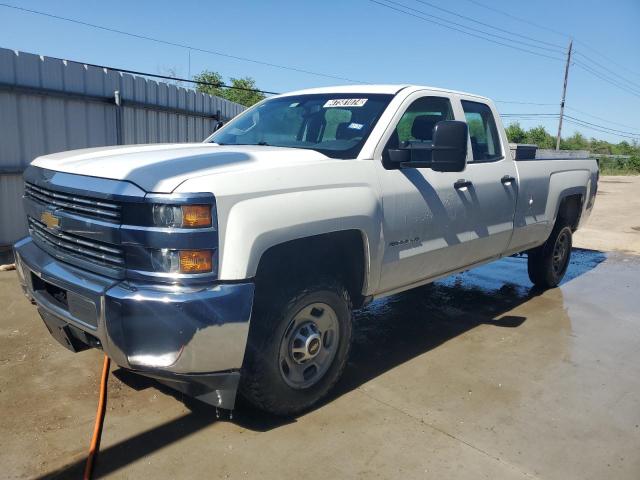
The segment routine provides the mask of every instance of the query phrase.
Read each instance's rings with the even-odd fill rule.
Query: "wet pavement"
[[[146,379],[119,370],[111,377],[109,405],[96,477],[319,478],[453,478],[640,479],[640,257],[575,249],[568,274],[560,288],[540,293],[528,281],[525,257],[513,257],[374,303],[356,313],[353,354],[337,390],[323,405],[303,416],[285,421],[240,405],[232,421],[216,419],[215,410],[181,397]],[[79,478],[94,416],[101,359],[99,351],[71,354],[51,340],[35,311],[19,293],[14,272],[0,273],[0,410],[0,478],[50,477]]]

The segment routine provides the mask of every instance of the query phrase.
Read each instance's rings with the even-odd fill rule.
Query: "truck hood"
[[[252,171],[301,164],[313,163],[328,159],[324,154],[311,150],[279,147],[244,145],[240,146],[222,146],[214,144],[197,143],[199,144],[160,144],[105,147],[76,150],[57,153],[36,158],[31,164],[45,169],[73,174],[129,181],[149,192],[170,193],[184,181],[195,177],[241,170]]]

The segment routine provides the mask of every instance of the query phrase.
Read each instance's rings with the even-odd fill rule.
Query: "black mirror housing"
[[[398,168],[429,168],[441,172],[462,172],[466,167],[468,128],[466,122],[456,121],[439,121],[433,128],[433,144],[424,146],[414,145],[409,148],[388,149],[389,161]]]
[[[389,161],[398,166],[398,169],[401,164],[411,161],[411,151],[408,149],[388,149]]]
[[[438,122],[434,127],[433,140],[433,150],[432,154],[431,167],[434,171],[445,172],[460,172],[464,170],[466,166],[466,162],[468,141],[468,126],[466,122],[447,120]]]

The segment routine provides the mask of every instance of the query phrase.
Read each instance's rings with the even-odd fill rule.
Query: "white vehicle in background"
[[[70,349],[101,348],[120,366],[153,377],[215,406],[233,408],[237,389],[257,407],[280,415],[296,414],[316,404],[338,380],[346,363],[352,335],[351,311],[376,298],[387,296],[519,252],[527,252],[531,282],[546,289],[560,283],[570,259],[572,233],[586,220],[594,204],[598,175],[596,160],[515,158],[493,102],[481,96],[426,87],[384,85],[319,88],[270,97],[223,126],[203,143],[95,148],[47,155],[34,160],[25,174],[25,198],[30,234],[14,246],[21,282],[53,335]]]

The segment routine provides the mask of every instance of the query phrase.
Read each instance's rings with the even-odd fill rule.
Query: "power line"
[[[598,116],[576,108],[566,105],[565,109],[573,111],[605,122],[623,127],[632,129],[636,129],[637,127],[610,120],[603,117]],[[512,104],[524,105],[543,106],[556,106],[556,103],[542,103],[521,101],[509,100],[494,100],[495,103]],[[520,114],[516,114],[505,113],[500,116],[522,115]],[[531,115],[548,115],[546,114],[532,113]],[[640,129],[637,133],[640,134]],[[553,114],[557,116],[559,114]]]
[[[599,78],[604,81],[613,85],[624,91],[633,95],[640,98],[640,93],[626,86],[619,83],[618,81],[614,80],[580,61],[574,60],[572,63],[578,66],[589,73]]]
[[[602,133],[628,138],[635,140],[640,140],[640,134],[613,129],[602,125],[596,124],[565,114],[564,116],[566,121],[575,125],[601,132]],[[501,114],[501,117],[528,120],[551,119],[558,118],[560,114],[544,114],[510,113],[505,114]]]
[[[101,30],[124,35],[153,42],[199,52],[238,60],[275,68],[322,77],[346,81],[352,83],[368,83],[365,82],[335,75],[307,70],[301,68],[272,63],[241,56],[234,55],[175,42],[130,32],[57,15],[16,6],[0,2],[0,6],[3,7],[73,23]]]
[[[554,103],[543,103],[529,102],[521,101],[501,100],[495,100],[493,101],[497,103],[516,104],[528,105],[547,106],[555,106],[558,104]]]
[[[640,133],[626,131],[615,129],[602,125],[593,123],[579,118],[564,114],[565,120],[573,124],[608,134],[632,139],[636,140],[640,140]],[[548,119],[558,118],[560,114],[548,113],[501,113],[500,116],[504,118],[509,118],[529,120]]]
[[[634,82],[620,75],[614,71],[598,62],[587,56],[581,52],[577,51],[576,54],[579,55],[589,62],[590,62],[600,68],[600,69],[606,71],[610,75],[617,77],[631,86],[631,88],[640,89],[640,84]]]
[[[586,112],[569,106],[565,106],[566,109],[571,110],[596,119],[627,128],[635,129],[636,127],[609,120]],[[639,133],[640,135],[640,130]]]
[[[524,35],[514,32],[480,21],[468,16],[457,13],[434,4],[423,0],[414,0],[420,3],[426,5],[438,10],[443,11],[457,17],[462,18],[475,23],[500,31],[511,35],[516,36],[530,40],[536,42],[548,45],[555,48],[555,50],[562,50],[564,47],[560,45],[548,42]]]
[[[597,70],[590,66],[578,61],[572,63],[579,66],[583,69],[595,76],[635,96],[640,96],[637,90],[640,86],[632,81],[615,72],[581,52],[580,54],[584,59],[596,65],[610,75],[617,77],[633,87],[630,87],[610,78],[604,78],[608,75]],[[521,22],[526,23],[545,30],[555,33],[564,37],[572,38],[570,35],[541,25],[526,19],[516,16],[504,11],[484,4],[476,0],[466,0],[476,5],[498,13]],[[581,41],[575,42],[598,54],[609,61],[620,66],[620,64],[599,53]],[[639,75],[635,72],[631,71],[633,73]]]
[[[572,120],[565,115],[565,122],[573,125],[591,130],[597,131],[597,132],[618,137],[626,138],[631,140],[636,141],[640,140],[640,137],[629,135],[612,132],[607,130],[598,128]],[[536,121],[541,119],[541,117],[508,117],[508,118],[521,121]],[[558,117],[558,114],[554,117],[549,117],[549,119],[553,119]]]
[[[571,119],[577,122],[581,122],[587,125],[603,129],[610,130],[614,132],[626,134],[633,135],[640,137],[640,133],[625,131],[612,128],[606,126],[593,123],[587,121],[579,118],[564,114],[564,117]],[[560,115],[556,113],[501,113],[500,116],[503,117],[557,117]]]
[[[581,123],[568,118],[567,117],[566,121],[572,124],[603,133],[615,136],[632,139],[633,140],[640,140],[640,137],[616,133],[611,132]]]
[[[538,28],[540,28],[565,37],[570,38],[570,36],[565,33],[561,32],[545,26],[536,23],[527,19],[521,18],[499,9],[484,4],[476,0],[466,0],[469,2],[481,7],[501,14],[518,21],[532,25]]]
[[[436,21],[425,19],[423,20],[432,21],[433,23],[444,22],[462,28],[500,39],[521,44],[532,48],[536,48],[557,53],[558,53],[558,49],[552,49],[525,42],[489,32],[462,24],[434,15],[427,13],[423,11],[392,0],[384,0],[387,2],[430,18],[435,18]],[[447,25],[443,25],[444,27],[456,29]],[[379,3],[378,1],[373,3]]]
[[[539,24],[528,19],[522,18],[505,11],[499,9],[485,4],[476,0],[466,0],[469,2],[486,9],[500,14],[520,22],[528,24],[540,29],[548,31],[567,38],[573,38],[573,36],[546,26]],[[625,65],[612,59],[593,48],[584,42],[574,38],[575,43],[576,43],[596,54],[602,58],[636,76],[640,76],[640,73],[630,69]]]
[[[640,77],[640,73],[629,68],[623,64],[616,61],[610,58],[599,52],[583,42],[578,40],[574,41],[579,44],[583,47],[586,48],[597,55],[615,65],[618,67],[623,69],[632,74]]]
[[[388,2],[393,3],[409,10],[420,12],[420,15],[406,11],[376,0],[368,0],[371,2],[387,8],[419,19],[428,22],[433,23],[446,28],[477,38],[510,48],[531,54],[551,59],[558,61],[562,61],[562,59],[548,55],[501,42],[448,25],[424,17],[435,17],[433,16],[399,3],[386,0]],[[484,33],[488,35],[497,36],[486,32]],[[473,30],[478,30],[468,27],[464,27]],[[507,39],[510,41],[516,41],[512,39]]]
[[[559,114],[555,113],[503,113],[499,114],[503,117],[506,116],[559,116]]]
[[[636,136],[640,138],[640,133],[637,133],[619,130],[593,123],[584,120],[571,116],[565,114],[565,117],[572,119],[572,120],[581,122],[588,125],[604,129],[610,130],[614,132],[622,133]]]

